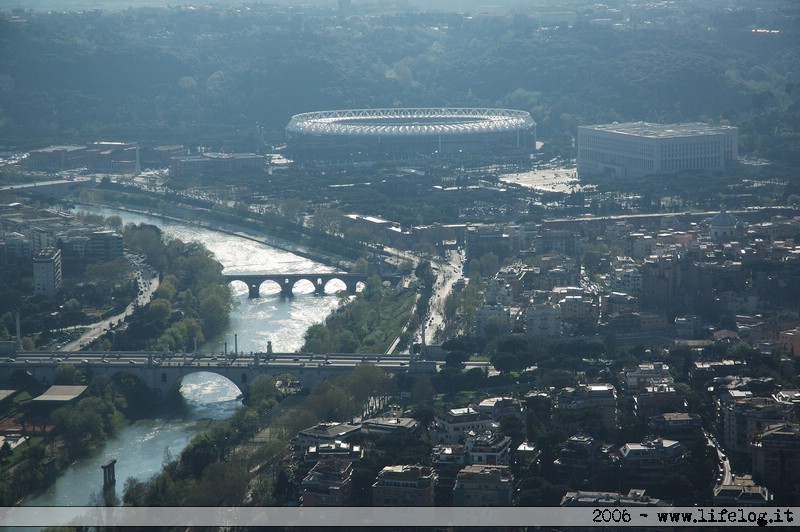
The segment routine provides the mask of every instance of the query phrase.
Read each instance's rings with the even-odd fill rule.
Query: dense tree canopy
[[[0,125],[0,143],[31,145],[112,137],[255,149],[261,126],[268,138],[281,142],[284,127],[293,113],[338,108],[457,105],[514,107],[533,112],[541,137],[569,145],[577,125],[618,120],[680,121],[693,120],[727,121],[743,127],[743,146],[755,153],[770,155],[783,145],[782,157],[797,159],[798,83],[788,74],[799,71],[797,11],[791,2],[775,3],[777,33],[751,33],[750,25],[761,18],[754,9],[715,11],[700,8],[647,21],[630,17],[621,28],[593,23],[594,11],[580,11],[573,26],[542,27],[535,15],[481,16],[439,13],[399,13],[365,17],[257,6],[245,9],[205,8],[131,9],[119,12],[27,13],[20,19],[0,18]]]
[[[187,243],[175,239],[164,242],[159,228],[145,224],[136,225],[130,224],[125,227],[124,236],[127,246],[147,256],[147,261],[161,271],[163,276],[151,302],[129,319],[129,328],[123,333],[115,336],[116,348],[139,349],[147,347],[166,347],[175,351],[189,350],[220,333],[227,324],[232,304],[232,298],[229,285],[222,276],[222,266],[203,245],[195,242]]]

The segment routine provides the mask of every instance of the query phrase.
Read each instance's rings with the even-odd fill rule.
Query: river
[[[140,420],[126,427],[95,456],[74,464],[48,489],[25,500],[23,506],[78,506],[91,505],[98,501],[102,486],[101,464],[116,458],[116,492],[121,497],[124,480],[130,477],[146,480],[160,471],[165,457],[177,457],[195,434],[212,419],[226,419],[239,407],[239,390],[227,379],[211,373],[196,373],[184,378],[180,391],[188,408],[165,412],[157,419]],[[312,284],[297,286],[293,298],[280,297],[279,286],[266,283],[261,290],[261,297],[250,300],[245,283],[234,283],[235,303],[227,330],[202,348],[207,351],[223,351],[226,343],[231,352],[236,342],[240,352],[265,351],[270,340],[275,352],[293,352],[301,347],[305,331],[312,325],[320,322],[338,306],[339,297],[314,295]],[[187,224],[113,209],[82,207],[78,209],[106,216],[119,215],[125,223],[148,223],[159,226],[167,238],[202,242],[223,265],[226,273],[260,272],[281,273],[295,273],[331,271],[328,267],[310,260],[248,239]],[[343,288],[332,283],[331,290]]]

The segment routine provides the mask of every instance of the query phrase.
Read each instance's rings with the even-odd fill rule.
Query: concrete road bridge
[[[339,272],[329,272],[321,273],[309,272],[311,273],[291,274],[254,273],[223,274],[228,282],[239,281],[247,284],[250,298],[259,298],[260,288],[263,283],[269,281],[277,283],[281,289],[281,294],[285,296],[292,296],[295,284],[301,281],[309,281],[314,287],[315,294],[324,294],[327,284],[333,280],[340,280],[345,284],[348,293],[355,295],[358,283],[364,283],[369,276],[365,274],[358,274]],[[396,283],[400,281],[401,275],[381,275],[382,280]]]
[[[0,359],[0,383],[13,387],[15,382],[34,379],[45,385],[52,385],[60,364],[72,364],[87,372],[89,378],[100,375],[112,378],[116,375],[129,374],[138,377],[160,400],[179,387],[184,376],[199,372],[209,372],[224,376],[244,392],[252,380],[262,373],[275,377],[287,373],[293,375],[302,387],[309,387],[332,375],[349,373],[359,364],[371,363],[390,373],[413,372],[435,372],[437,368],[434,362],[417,362],[405,356],[378,354],[342,354],[320,355],[293,353],[260,353],[223,355],[208,353],[120,352],[76,352],[68,354],[61,352],[18,352],[4,359]]]

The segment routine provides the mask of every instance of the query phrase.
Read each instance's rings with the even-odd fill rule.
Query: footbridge
[[[341,280],[345,285],[348,293],[355,295],[358,283],[364,283],[369,276],[365,274],[361,274],[338,272],[332,272],[318,273],[313,272],[309,273],[291,274],[255,273],[223,274],[227,282],[240,281],[247,284],[250,298],[255,298],[259,297],[261,284],[270,281],[277,283],[281,289],[281,294],[285,296],[292,296],[294,286],[301,281],[308,281],[313,284],[315,293],[324,295],[326,286],[331,280]],[[381,279],[392,282],[399,282],[401,277],[397,275],[380,275]]]
[[[208,372],[220,375],[228,379],[244,392],[252,380],[262,373],[277,377],[288,373],[304,387],[310,387],[329,376],[351,372],[359,364],[368,363],[376,365],[389,373],[414,372],[436,372],[436,363],[417,362],[407,356],[378,354],[339,354],[321,355],[294,353],[270,353],[230,354],[194,353],[132,352],[76,352],[70,353],[18,352],[11,357],[0,360],[0,386],[15,387],[33,379],[44,385],[52,385],[60,364],[72,364],[86,374],[89,379],[101,375],[112,378],[116,375],[129,374],[139,379],[160,398],[166,397],[169,392],[178,388],[184,376],[198,372]]]

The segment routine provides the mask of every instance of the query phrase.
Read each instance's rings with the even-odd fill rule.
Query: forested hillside
[[[389,106],[498,106],[530,110],[538,124],[540,138],[568,147],[577,125],[619,120],[678,121],[726,121],[741,127],[742,152],[798,162],[800,60],[800,10],[795,2],[777,2],[770,23],[771,32],[754,32],[751,24],[765,17],[739,10],[699,10],[679,20],[665,19],[657,23],[628,17],[624,25],[598,24],[591,12],[580,13],[575,25],[542,26],[534,15],[394,14],[368,17],[308,14],[299,9],[258,6],[235,8],[140,8],[114,12],[50,13],[15,12],[0,17],[0,143],[25,149],[44,145],[110,138],[213,146],[219,149],[256,149],[260,124],[268,140],[279,143],[291,114],[312,110]]]

